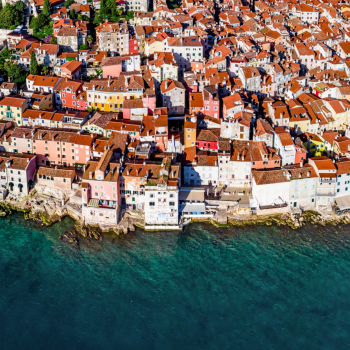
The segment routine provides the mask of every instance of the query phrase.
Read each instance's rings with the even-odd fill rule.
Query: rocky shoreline
[[[42,225],[49,226],[59,221],[66,216],[70,216],[76,222],[74,227],[61,234],[59,238],[64,241],[72,244],[78,247],[81,240],[101,240],[105,237],[109,237],[113,240],[121,237],[129,231],[133,231],[137,228],[144,229],[144,227],[138,223],[132,224],[126,230],[117,227],[112,229],[104,229],[99,226],[95,226],[85,225],[73,215],[67,211],[61,212],[61,216],[56,211],[51,215],[45,211],[40,211],[36,210],[32,207],[22,207],[13,203],[2,201],[0,204],[0,216],[5,216],[10,215],[15,211],[24,213],[24,220],[32,220]],[[307,224],[311,224],[315,226],[321,225],[324,226],[329,225],[350,224],[350,216],[344,215],[339,216],[331,215],[325,216],[316,211],[306,211],[301,214],[297,214],[266,216],[252,216],[248,218],[237,218],[228,217],[227,224],[222,224],[212,219],[194,219],[189,223],[194,223],[207,222],[219,227],[227,227],[252,226],[257,225],[278,226],[282,225],[287,226],[293,229],[297,229]]]

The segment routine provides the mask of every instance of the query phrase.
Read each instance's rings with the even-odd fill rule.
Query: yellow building
[[[196,117],[192,117],[188,115],[186,115],[184,125],[184,142],[185,148],[187,148],[192,147],[196,145],[197,125],[197,122]]]
[[[101,113],[97,112],[96,114],[83,125],[83,130],[87,131],[87,132],[96,134],[101,135],[105,137],[107,137],[107,126],[110,121],[114,119],[117,119],[118,115],[119,114],[109,113]]]
[[[161,40],[157,37],[152,37],[145,40],[145,54],[148,58],[148,56],[155,53],[156,52],[162,52],[163,50],[163,44]]]
[[[53,107],[53,95],[52,93],[48,93],[40,94],[36,93],[31,96],[31,104],[33,109],[41,110],[46,109],[52,109]]]
[[[323,156],[326,150],[325,145],[325,140],[324,140],[317,135],[316,134],[308,133],[307,132],[299,136],[308,152],[308,157],[318,157]]]
[[[7,96],[1,100],[0,103],[0,111],[1,119],[17,122],[15,123],[19,126],[23,125],[22,117],[23,113],[29,106],[26,98]]]
[[[157,88],[159,85],[163,80],[173,79],[171,80],[178,80],[178,66],[175,59],[174,54],[170,52],[154,52],[154,60],[148,62],[151,75],[155,80],[157,84]]]
[[[350,122],[350,102],[346,100],[326,99],[322,100],[324,101],[326,107],[330,112],[334,121],[332,125],[335,129],[340,130],[346,130],[348,125],[350,125],[349,120]]]
[[[310,131],[311,122],[312,122],[305,108],[300,106],[295,106],[291,108],[290,107],[290,112],[289,127],[294,129],[298,133],[302,133]]]
[[[91,80],[87,87],[87,103],[90,108],[105,112],[117,112],[122,111],[124,100],[128,99],[139,98],[143,97],[144,85],[143,77],[137,76],[127,77],[122,75],[118,78],[111,78]]]

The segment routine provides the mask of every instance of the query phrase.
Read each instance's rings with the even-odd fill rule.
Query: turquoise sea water
[[[101,242],[83,243],[80,250],[57,239],[60,234],[74,223],[68,218],[50,228],[44,228],[30,221],[24,221],[20,213],[0,220],[0,346],[2,350],[15,349],[191,349],[350,349],[350,226],[319,228],[309,226],[297,231],[274,227],[249,227],[237,229],[219,229],[209,225],[193,225],[178,233],[145,233],[139,230],[113,242],[105,239]]]

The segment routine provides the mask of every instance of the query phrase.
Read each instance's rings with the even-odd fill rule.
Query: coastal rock
[[[79,246],[79,241],[76,236],[76,232],[74,228],[71,229],[63,233],[63,234],[58,238],[64,241],[72,244],[78,248]]]

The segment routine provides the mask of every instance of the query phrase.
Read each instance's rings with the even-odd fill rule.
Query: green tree
[[[50,44],[57,44],[57,38],[53,36],[53,37],[50,38]]]
[[[128,21],[134,18],[134,11],[128,11],[126,15],[126,20]]]
[[[106,12],[107,7],[106,6],[105,0],[101,0],[100,3],[100,9],[99,13],[101,17],[102,15],[103,19],[106,15],[107,17],[107,10]]]
[[[105,5],[108,10],[110,11],[107,11],[111,14],[113,14],[116,10],[116,1],[114,0],[106,0],[106,5]]]
[[[50,70],[48,66],[41,66],[41,73],[44,75],[48,75]]]
[[[69,11],[69,15],[70,19],[75,19],[75,11],[76,10],[72,9]]]
[[[80,22],[81,20],[82,22],[83,18],[82,14],[78,14],[77,18]]]
[[[88,35],[87,37],[87,41],[90,47],[91,47],[92,41],[93,43],[93,39],[92,35]]]
[[[103,20],[103,16],[99,15],[95,15],[95,17],[93,21],[93,23],[96,27],[97,26],[102,23],[104,19]]]
[[[51,6],[50,5],[50,1],[48,0],[44,0],[43,9],[42,13],[47,17],[51,16],[50,15]]]
[[[11,51],[7,48],[5,48],[1,51],[0,56],[0,70],[3,71],[4,69],[4,65],[6,60],[11,58],[12,56],[12,51]]]
[[[38,64],[34,51],[31,52],[30,67],[30,74],[34,74],[35,75],[39,74],[39,68]]]
[[[11,50],[7,49],[9,48],[5,48],[1,51],[0,55],[0,59],[7,59],[11,58],[12,54]]]
[[[74,3],[76,2],[73,0],[66,0],[65,3],[65,7],[67,8],[69,7]]]
[[[88,50],[89,49],[87,45],[86,44],[82,44],[79,48],[79,50]]]
[[[26,78],[28,74],[26,71],[17,64],[13,62],[9,61],[10,62],[5,62],[4,67],[4,69],[8,76],[12,81],[21,83],[25,82]]]
[[[38,27],[38,17],[33,17],[30,22],[29,27],[30,29],[34,29]]]

